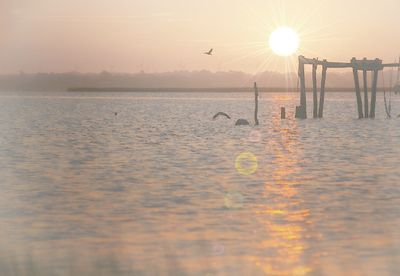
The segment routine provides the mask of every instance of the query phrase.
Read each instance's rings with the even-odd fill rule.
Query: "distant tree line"
[[[172,90],[174,89],[200,91],[205,88],[221,90],[235,88],[239,91],[244,88],[251,87],[255,80],[261,88],[266,88],[283,90],[291,90],[295,91],[297,86],[297,73],[285,74],[267,71],[254,75],[242,72],[233,71],[223,72],[197,71],[180,71],[161,73],[144,73],[144,72],[132,74],[122,73],[112,73],[104,71],[99,73],[80,73],[76,72],[62,73],[45,73],[27,74],[22,72],[18,74],[0,75],[0,91],[59,91],[78,90],[83,88],[101,91],[102,90],[107,91],[113,89],[130,91],[141,90],[153,91]],[[333,73],[329,75],[327,82],[327,87],[342,88],[352,88],[354,85],[351,73]],[[311,85],[311,75],[307,75],[308,85]]]

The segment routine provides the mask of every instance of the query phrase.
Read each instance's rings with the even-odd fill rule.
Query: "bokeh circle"
[[[256,172],[258,168],[258,160],[256,156],[250,152],[243,152],[236,157],[235,163],[235,167],[238,172],[243,175],[247,176],[252,174]]]

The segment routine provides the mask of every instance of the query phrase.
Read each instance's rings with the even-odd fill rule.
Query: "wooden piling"
[[[296,106],[295,113],[295,118],[302,119],[306,119],[306,110],[302,107],[304,106],[299,105],[301,106]]]
[[[258,116],[258,94],[259,96],[258,89],[256,81],[254,84],[255,98],[255,112],[254,117],[255,121],[255,125],[259,125]]]
[[[301,95],[300,96],[300,108],[297,110],[299,111],[296,117],[299,118],[306,119],[307,117],[307,108],[306,97],[305,78],[304,63],[302,59],[304,57],[300,56],[299,59],[299,71],[298,73],[299,75]]]
[[[318,102],[317,85],[317,64],[315,61],[312,66],[312,71],[313,89],[313,118],[317,118],[318,116]]]
[[[286,119],[286,116],[285,107],[281,107],[281,119]]]
[[[368,118],[369,116],[369,108],[368,91],[367,73],[367,71],[364,65],[363,73],[363,77],[364,95],[364,112],[365,118]]]
[[[321,84],[320,93],[320,99],[318,116],[319,118],[323,118],[324,101],[325,93],[325,88],[327,71],[327,67],[324,63],[322,70]],[[326,61],[325,59],[324,61]]]
[[[378,76],[378,69],[375,69],[373,72],[373,78],[371,92],[371,104],[369,117],[371,118],[375,118],[376,97],[377,88]]]
[[[356,95],[357,101],[358,113],[359,119],[363,118],[364,117],[363,115],[362,102],[360,89],[358,73],[358,69],[355,58],[352,59],[353,70],[353,74],[354,78]]]

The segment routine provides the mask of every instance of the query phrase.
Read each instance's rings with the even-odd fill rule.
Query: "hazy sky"
[[[274,1],[262,0],[216,0],[210,1],[186,0],[5,0],[0,0],[0,73],[13,72],[63,72],[68,71],[97,72],[103,70],[118,72],[156,72],[180,70],[238,70],[253,73],[265,70],[285,71],[286,66],[293,68],[295,60],[274,56],[268,47],[268,37],[272,30],[281,25],[293,27],[300,33],[301,45],[298,54],[347,61],[353,56],[374,58],[379,57],[390,62],[400,54],[400,43],[399,0],[301,0]],[[215,48],[215,55],[211,57],[203,55],[210,48]]]

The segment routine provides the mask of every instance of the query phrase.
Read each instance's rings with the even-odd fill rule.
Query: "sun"
[[[269,41],[269,45],[274,53],[280,56],[289,56],[293,54],[297,51],[299,47],[300,41],[299,37],[296,31],[289,27],[279,27],[270,34]]]

